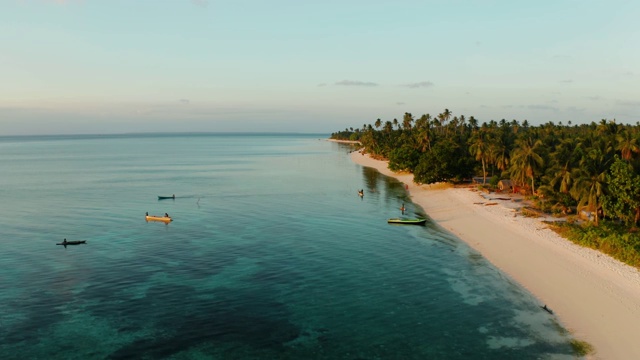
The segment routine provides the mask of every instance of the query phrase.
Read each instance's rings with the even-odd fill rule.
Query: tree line
[[[538,200],[545,210],[567,212],[584,210],[593,213],[595,226],[604,217],[634,227],[640,220],[640,124],[633,125],[619,124],[614,119],[577,125],[550,122],[534,127],[525,120],[479,122],[475,117],[455,116],[446,108],[442,113],[432,116],[427,113],[416,119],[411,113],[405,113],[401,120],[384,121],[377,119],[374,123],[333,133],[331,139],[359,140],[367,153],[373,157],[388,160],[390,170],[412,172],[417,183],[460,182],[478,176],[494,184],[501,179],[507,179]]]

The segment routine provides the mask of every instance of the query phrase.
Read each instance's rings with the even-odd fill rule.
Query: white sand
[[[482,195],[469,189],[457,188],[437,190],[428,185],[418,185],[413,182],[413,175],[394,173],[387,168],[387,162],[375,160],[358,152],[352,152],[351,159],[361,165],[375,168],[385,175],[396,178],[407,185],[413,202],[421,206],[434,221],[470,245],[501,270],[523,286],[553,311],[560,321],[578,339],[589,343],[595,347],[595,353],[588,358],[597,359],[640,359],[640,271],[596,251],[578,246],[564,239],[549,229],[540,219],[524,217],[514,209],[518,204],[509,200],[487,200],[506,195]],[[476,203],[487,203],[498,203],[495,207]]]

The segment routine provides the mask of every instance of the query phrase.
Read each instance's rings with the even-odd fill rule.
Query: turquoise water
[[[537,300],[458,240],[429,222],[427,226],[389,226],[385,219],[400,215],[399,205],[405,203],[410,214],[423,212],[409,201],[401,183],[349,161],[349,146],[324,141],[325,135],[252,135],[179,134],[173,135],[139,135],[0,138],[0,188],[2,193],[0,247],[0,353],[3,359],[480,359],[523,359],[572,358],[568,337],[551,316],[540,309]],[[144,221],[144,213],[172,215],[174,221],[168,224]],[[86,245],[56,246],[63,239],[88,241]],[[174,195],[176,199],[158,200],[157,195]],[[366,190],[363,199],[356,194],[361,188]]]

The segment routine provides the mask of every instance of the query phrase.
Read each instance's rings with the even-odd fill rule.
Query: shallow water
[[[399,207],[404,202],[410,215],[424,213],[410,202],[401,183],[349,161],[349,146],[324,141],[325,135],[265,135],[175,134],[171,135],[139,135],[0,138],[0,186],[2,193],[0,244],[0,349],[3,358],[220,359],[509,359],[572,358],[568,336],[525,290],[510,280],[462,242],[428,222],[427,226],[392,226],[385,219],[400,215]],[[144,214],[170,214],[175,220],[168,224],[144,221]],[[63,239],[88,241],[84,246],[55,246]],[[174,195],[177,199],[157,200],[157,195]],[[366,190],[363,199],[357,195],[358,188]]]

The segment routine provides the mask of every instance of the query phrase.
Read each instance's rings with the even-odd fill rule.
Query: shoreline
[[[361,142],[356,140],[346,140],[330,139],[326,139],[327,141],[332,142],[338,143],[351,144],[361,144]]]
[[[594,347],[594,352],[586,357],[590,359],[627,359],[640,358],[640,344],[637,333],[640,328],[640,271],[597,251],[579,246],[559,236],[538,219],[523,216],[516,211],[512,201],[487,199],[478,192],[467,188],[436,189],[431,185],[420,185],[413,182],[413,174],[395,173],[387,168],[387,162],[374,159],[355,150],[350,156],[356,164],[377,169],[382,174],[395,178],[407,185],[407,190],[413,202],[422,207],[431,219],[441,227],[459,238],[531,293],[540,301],[540,305],[547,305],[561,323],[577,340],[586,341]],[[489,201],[498,206],[483,206]]]

